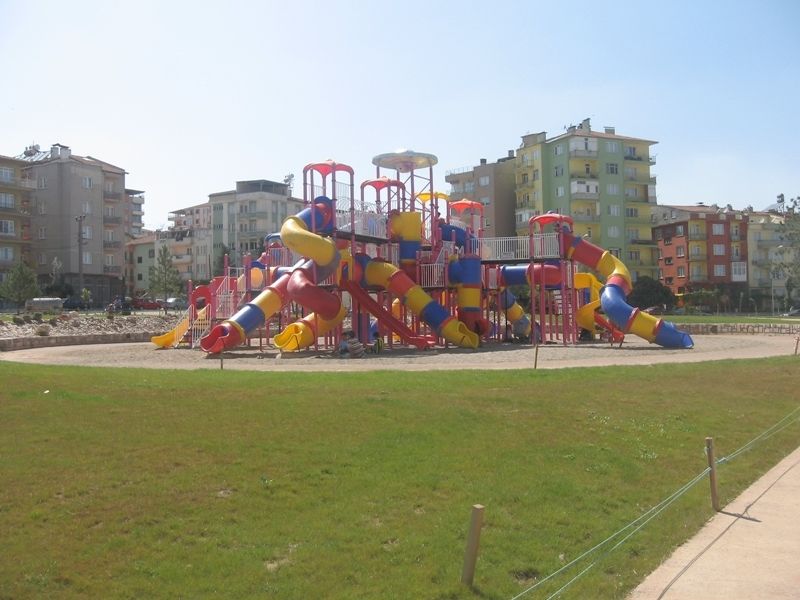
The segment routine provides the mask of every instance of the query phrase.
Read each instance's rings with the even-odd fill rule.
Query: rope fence
[[[682,323],[676,319],[675,323],[678,328],[694,335],[719,334],[750,334],[754,335],[773,334],[782,334],[795,335],[800,334],[800,323],[755,323],[751,324],[745,323]]]
[[[591,563],[579,572],[551,595],[547,596],[547,600],[551,600],[559,595],[592,569],[601,559],[607,556],[622,545],[627,540],[660,514],[673,503],[701,481],[711,472],[713,467],[709,466],[695,476],[689,481],[636,519],[546,577],[532,585],[515,596],[510,600],[517,600],[536,590],[549,581],[560,575],[591,555],[596,554]],[[762,442],[787,428],[796,422],[800,422],[800,405],[772,426],[733,452],[723,457],[714,460],[714,466],[727,464],[742,454]],[[708,452],[708,446],[704,449]]]

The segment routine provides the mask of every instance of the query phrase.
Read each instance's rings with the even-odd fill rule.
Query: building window
[[[14,169],[7,167],[0,167],[0,181],[7,182],[12,182],[14,179]]]
[[[14,260],[14,248],[6,246],[0,246],[0,261],[10,262]]]
[[[743,282],[747,281],[747,262],[731,262],[732,281]]]
[[[565,194],[565,190],[564,186],[558,186],[556,189],[556,196],[559,197],[563,197]]]
[[[42,240],[46,239],[46,227],[43,226],[38,228],[38,240]]]
[[[110,180],[105,182],[105,191],[108,192],[113,193],[115,190],[115,182],[112,180]]]
[[[40,253],[38,257],[38,264],[41,265],[46,265],[47,263],[47,255],[44,253]]]
[[[716,256],[724,256],[725,254],[725,245],[723,244],[714,244],[713,247],[713,254]]]
[[[564,167],[562,166],[558,166],[554,167],[554,176],[556,177],[563,176],[564,172]]]
[[[724,277],[726,274],[726,266],[723,264],[718,264],[714,265],[714,275],[718,277]]]
[[[715,235],[724,235],[724,224],[720,223],[715,223],[713,224],[712,225],[712,234]]]
[[[615,175],[618,174],[618,164],[616,163],[606,163],[605,168],[606,166],[606,173]]]
[[[536,181],[540,179],[540,173],[539,169],[534,169],[533,172],[533,181]]]
[[[15,205],[15,198],[13,194],[7,193],[0,193],[0,208],[10,209],[14,209]]]
[[[92,213],[91,207],[91,203],[88,201],[84,201],[82,205],[82,211],[84,215],[91,215]]]
[[[625,156],[629,158],[634,158],[636,155],[636,148],[633,146],[626,146],[625,149]]]
[[[615,153],[619,152],[619,143],[616,141],[606,141],[606,151],[610,153]]]
[[[47,177],[45,176],[39,176],[37,181],[37,185],[38,189],[47,189],[48,185],[47,184]]]
[[[522,173],[521,178],[521,183],[524,184],[528,183],[529,176],[528,173]]]
[[[45,215],[46,213],[46,202],[42,200],[38,200],[37,204],[38,212],[39,215]]]
[[[152,259],[153,258],[155,258],[155,251],[154,249],[150,249],[149,251],[148,249],[148,257]]]
[[[564,148],[562,144],[559,144],[554,147],[554,155],[558,156],[563,154],[564,152]]]
[[[637,169],[634,167],[625,167],[624,170],[624,174],[626,178],[631,180],[635,180],[637,176]]]
[[[81,232],[83,240],[89,240],[93,239],[93,233],[92,226],[88,225],[84,225]]]
[[[664,260],[664,264],[668,266],[671,266],[673,263],[673,257],[666,257]]]
[[[610,183],[608,184],[607,185],[607,194],[610,195],[619,195],[619,185],[615,183]]]
[[[491,201],[489,197],[483,197],[479,199],[479,201],[480,203],[485,206],[489,205]]]
[[[92,263],[92,256],[91,252],[87,251],[84,251],[83,254],[82,261],[84,265],[91,265]]]
[[[676,231],[675,235],[678,236],[683,236],[684,234],[684,226],[682,225],[677,225],[676,227]]]
[[[104,257],[105,262],[105,266],[114,266],[115,262],[115,256],[112,254],[106,254]]]
[[[85,177],[82,177],[82,187],[85,189],[92,189],[93,185],[93,181],[91,177],[87,176],[83,176]]]
[[[633,208],[630,207],[625,209],[626,217],[631,218],[636,218],[639,216],[638,213],[638,208],[633,207]]]
[[[640,239],[639,231],[638,228],[629,228],[627,229],[626,230],[626,238],[630,241]]]
[[[142,281],[143,279],[143,275],[142,273],[138,273],[137,276],[137,281]]]
[[[638,196],[638,188],[632,187],[626,187],[625,190],[625,196],[628,198],[637,198]]]
[[[7,236],[15,236],[15,222],[10,220],[0,220],[0,235]]]
[[[676,249],[676,256],[679,257],[684,257],[685,255],[685,247],[683,246],[677,246]]]
[[[142,264],[143,260],[143,258],[142,256],[138,256],[137,259],[137,264]]]
[[[641,261],[641,256],[640,251],[636,250],[632,250],[628,252],[628,260],[633,264],[637,264]]]
[[[480,176],[478,180],[478,185],[484,187],[489,185],[490,183],[490,177],[488,176]]]
[[[608,215],[613,216],[620,216],[620,205],[615,204],[611,204],[607,206]]]
[[[617,225],[612,225],[608,227],[607,232],[609,237],[612,238],[618,238],[620,234],[620,229]]]
[[[659,268],[658,271],[658,279],[662,280],[663,278],[663,270]]]
[[[678,266],[677,269],[677,276],[680,278],[685,278],[685,267],[683,266]]]

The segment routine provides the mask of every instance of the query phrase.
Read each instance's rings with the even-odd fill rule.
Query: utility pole
[[[86,217],[85,213],[75,217],[75,220],[78,224],[78,235],[77,239],[78,243],[78,266],[79,286],[78,295],[82,295],[84,287],[83,266],[83,245],[84,241],[83,232],[83,224]]]

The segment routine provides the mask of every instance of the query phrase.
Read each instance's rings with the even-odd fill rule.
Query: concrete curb
[[[36,336],[21,338],[0,339],[0,351],[9,351],[59,346],[120,343],[150,342],[150,338],[163,332],[131,332],[123,333],[79,335],[65,336]]]

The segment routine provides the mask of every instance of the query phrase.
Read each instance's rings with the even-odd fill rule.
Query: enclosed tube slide
[[[379,286],[389,290],[399,297],[408,308],[447,341],[460,347],[477,348],[480,340],[477,334],[469,329],[467,325],[448,313],[446,309],[437,302],[418,285],[404,272],[391,264],[377,259],[371,260],[366,256],[360,255],[355,258],[362,269],[364,286]]]
[[[520,285],[558,285],[561,281],[561,276],[558,267],[553,265],[536,263],[531,265],[504,266],[500,268],[500,285],[505,287],[498,295],[499,308],[505,311],[507,321],[511,323],[514,336],[529,336],[531,331],[531,322],[511,291],[505,286]]]
[[[335,271],[339,261],[339,254],[333,241],[311,232],[313,228],[323,233],[333,231],[333,214],[332,201],[325,197],[318,197],[313,206],[305,209],[296,215],[286,219],[281,228],[281,240],[293,251],[310,259],[301,262],[288,272],[277,271],[278,278],[252,301],[244,306],[232,317],[213,328],[210,333],[201,340],[201,348],[209,353],[218,353],[237,346],[244,342],[249,334],[282,308],[294,296],[298,295],[314,309],[320,311],[320,320],[314,318],[313,323],[323,323],[320,327],[331,327],[331,321],[338,324],[344,317],[345,312],[337,298],[330,299],[331,294],[314,286],[313,280],[315,267],[317,280],[322,280]],[[305,323],[298,326],[297,331],[287,335],[287,346],[292,344],[291,340],[306,340],[309,336],[314,337],[314,324]]]
[[[574,285],[576,289],[588,289],[590,294],[589,301],[579,308],[576,314],[576,321],[580,327],[590,332],[595,331],[597,325],[605,330],[609,331],[614,342],[620,342],[624,340],[624,334],[600,314],[596,311],[601,305],[600,296],[603,286],[597,278],[590,273],[576,273],[574,276]]]
[[[482,289],[481,264],[480,256],[472,255],[460,257],[452,256],[448,268],[448,278],[451,284],[455,284],[457,293],[458,319],[467,325],[468,329],[477,333],[481,336],[485,335],[489,330],[488,320],[483,317],[481,311]]]
[[[571,258],[594,269],[607,279],[600,297],[601,306],[612,323],[624,333],[630,332],[649,341],[665,347],[676,348],[693,348],[693,340],[688,333],[678,330],[674,324],[655,317],[629,305],[624,301],[632,288],[630,275],[624,264],[612,254],[580,237],[575,237],[571,232],[563,231],[564,245],[567,254],[566,258]]]

